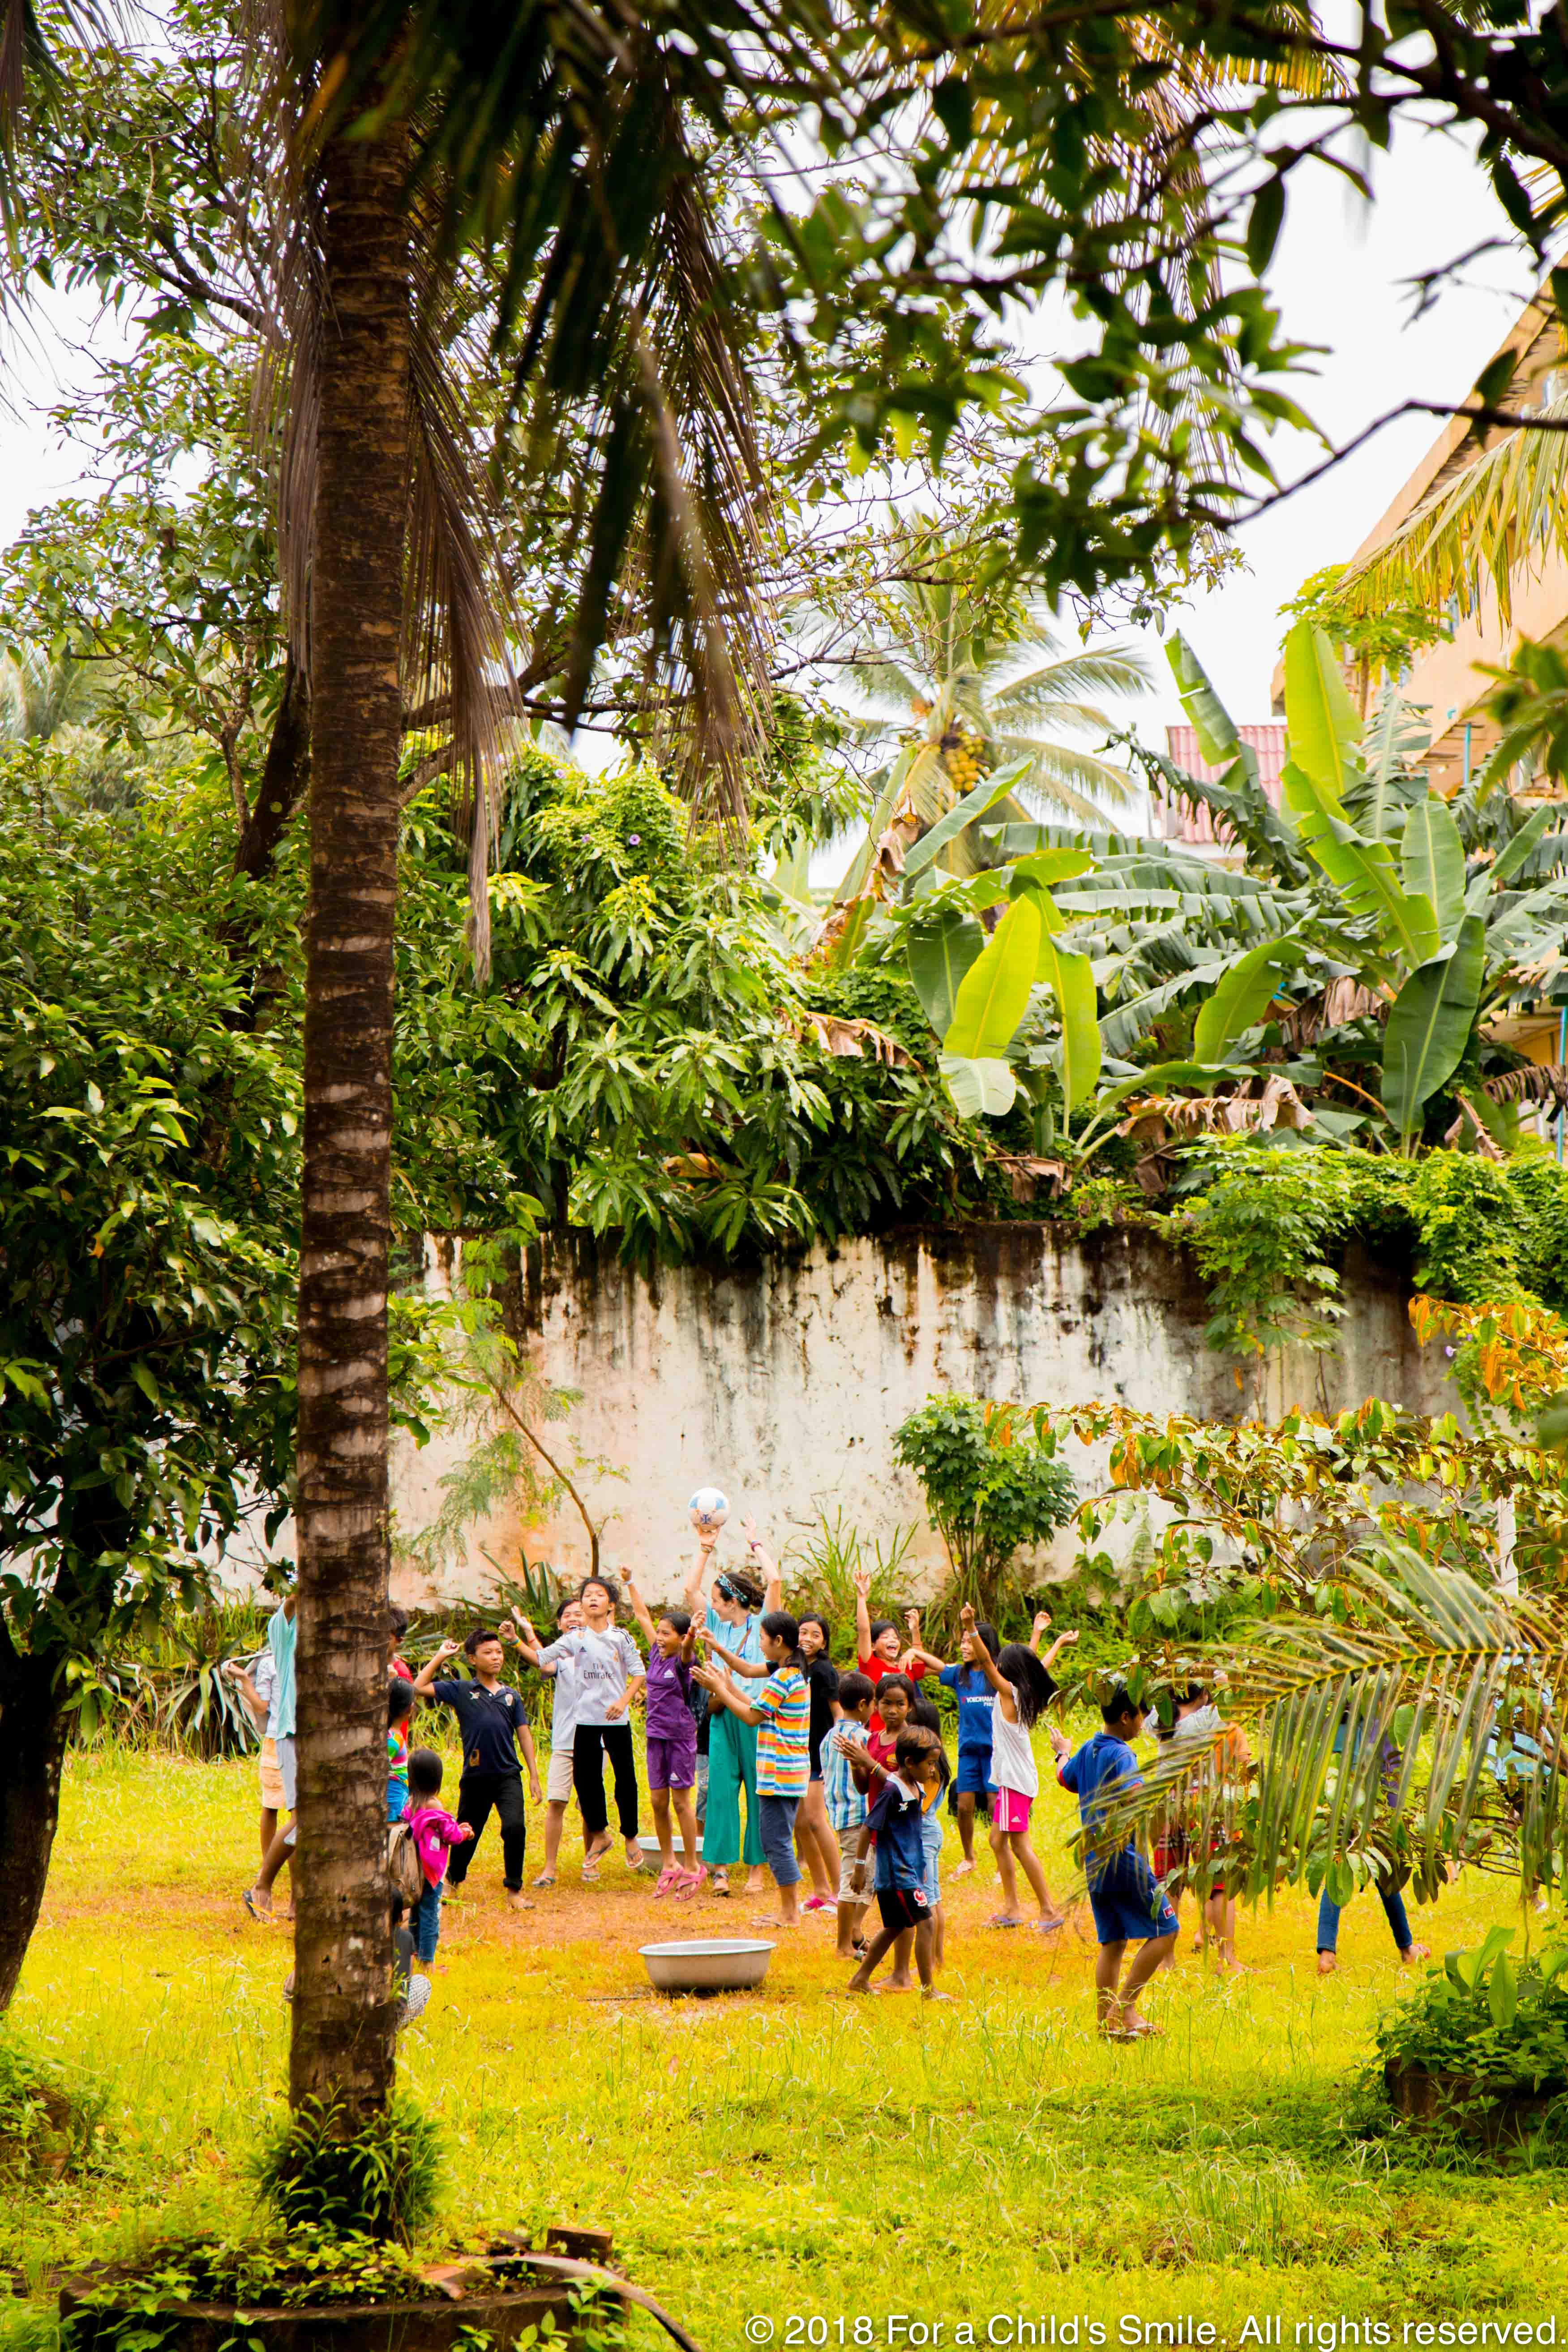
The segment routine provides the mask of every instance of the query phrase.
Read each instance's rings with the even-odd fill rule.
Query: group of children
[[[987,1815],[1001,1896],[988,1927],[1057,1935],[1065,1925],[1030,1839],[1039,1780],[1032,1736],[1058,1691],[1050,1669],[1072,1632],[1040,1654],[1049,1618],[1037,1615],[1028,1643],[1004,1643],[965,1606],[956,1662],[925,1648],[916,1611],[904,1628],[869,1617],[868,1578],[857,1579],[857,1670],[834,1668],[826,1621],[784,1609],[779,1574],[748,1520],[746,1564],[714,1572],[712,1533],[700,1534],[680,1605],[652,1612],[629,1577],[625,1596],[647,1652],[616,1621],[622,1596],[610,1578],[592,1575],[561,1606],[548,1643],[525,1618],[446,1642],[416,1675],[400,1655],[408,1619],[395,1608],[388,1633],[386,1821],[417,1854],[405,1925],[395,1899],[397,1944],[408,1946],[400,2013],[415,2014],[438,1944],[443,1900],[458,1897],[491,1812],[499,1822],[506,1895],[522,1908],[527,1832],[522,1778],[545,1812],[545,1854],[534,1888],[554,1885],[567,1810],[574,1793],[584,1824],[583,1883],[593,1885],[613,1837],[604,1777],[607,1758],[627,1869],[642,1871],[633,1709],[643,1711],[645,1770],[660,1859],[654,1896],[730,1895],[731,1869],[747,1864],[746,1893],[760,1892],[763,1865],[778,1891],[778,1926],[795,1928],[808,1913],[836,1914],[837,1953],[854,1967],[848,1990],[864,1993],[889,1958],[884,1990],[935,1991],[945,1944],[941,1874],[942,1814],[951,1782],[962,1851],[955,1877],[974,1869],[974,1821]],[[1145,1728],[1144,1711],[1119,1686],[1103,1706],[1101,1728],[1072,1753],[1059,1728],[1046,1724],[1060,1785],[1078,1799],[1089,1895],[1100,1948],[1096,1976],[1099,2026],[1112,2040],[1134,2040],[1156,2030],[1138,2006],[1144,1987],[1174,1953],[1177,1920],[1163,1882],[1191,1874],[1187,1797],[1155,1838],[1153,1865],[1114,1820],[1114,1801],[1142,1785],[1132,1745]],[[261,1657],[238,1677],[262,1738],[262,1865],[244,1901],[258,1919],[271,1916],[271,1885],[291,1853],[294,1760],[293,1603],[276,1612]],[[1152,1727],[1178,1764],[1185,1748],[1211,1776],[1245,1769],[1246,1747],[1198,1688],[1178,1695],[1173,1722]],[[441,1805],[442,1758],[410,1740],[419,1702],[444,1705],[456,1717],[463,1755],[455,1815]],[[509,1645],[552,1683],[551,1754],[542,1788],[524,1696],[503,1680]],[[1204,1903],[1199,1936],[1234,1966],[1235,1904],[1220,1885]],[[933,1674],[957,1703],[956,1769],[950,1768],[936,1708],[921,1686]],[[442,1675],[461,1647],[468,1675]],[[1034,1901],[1032,1917],[1020,1904],[1020,1874]]]

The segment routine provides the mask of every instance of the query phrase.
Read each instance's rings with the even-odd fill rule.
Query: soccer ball
[[[700,1534],[716,1534],[728,1519],[730,1510],[729,1499],[717,1487],[706,1486],[696,1491],[689,1500],[689,1512],[693,1527]]]

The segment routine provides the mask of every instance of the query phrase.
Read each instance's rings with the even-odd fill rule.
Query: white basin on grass
[[[774,1944],[761,1939],[713,1938],[655,1943],[639,1949],[653,1989],[668,1992],[706,1992],[753,1989],[763,1981]]]
[[[661,1850],[658,1835],[644,1833],[636,1841],[645,1855],[657,1859]],[[674,1853],[678,1863],[681,1861],[684,1852],[683,1841],[677,1826],[674,1836]],[[703,1838],[700,1830],[697,1837],[696,1853],[699,1860],[703,1858]]]

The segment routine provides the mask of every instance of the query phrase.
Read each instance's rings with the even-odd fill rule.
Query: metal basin
[[[658,1835],[644,1833],[636,1841],[645,1855],[657,1860],[661,1851]],[[677,1826],[674,1840],[674,1853],[678,1864],[681,1861],[684,1852],[683,1843]],[[697,1836],[696,1850],[697,1856],[700,1861],[703,1854],[703,1837],[700,1829]]]
[[[711,1992],[755,1988],[763,1982],[774,1945],[765,1940],[736,1938],[661,1942],[639,1948],[648,1978],[655,1990],[671,1992]]]

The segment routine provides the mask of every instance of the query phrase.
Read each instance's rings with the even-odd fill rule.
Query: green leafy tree
[[[1015,1559],[1021,1548],[1044,1542],[1071,1518],[1077,1499],[1071,1473],[1058,1453],[1053,1435],[1021,1422],[1011,1409],[960,1395],[933,1396],[901,1423],[894,1436],[894,1457],[919,1478],[929,1512],[949,1552],[952,1574],[935,1608],[955,1629],[960,1607],[969,1602],[982,1620],[999,1622],[1014,1595]]]

